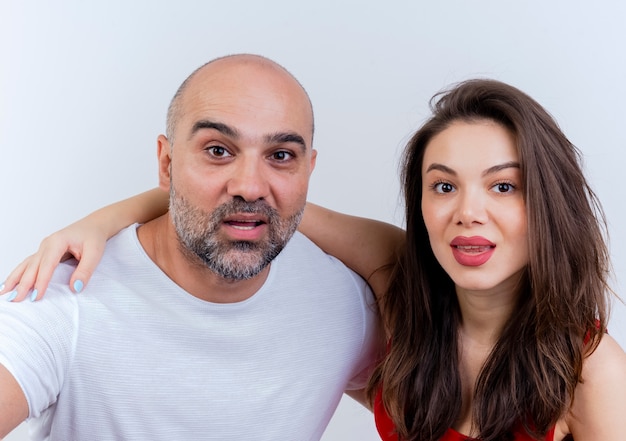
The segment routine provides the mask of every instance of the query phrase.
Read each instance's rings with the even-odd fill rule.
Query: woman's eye
[[[436,192],[441,193],[449,193],[453,191],[454,191],[454,187],[449,183],[445,182],[441,182],[440,183],[436,183],[433,187]]]
[[[514,185],[509,183],[504,182],[502,183],[498,183],[493,186],[494,191],[498,193],[509,193],[514,191],[515,190],[515,186]]]

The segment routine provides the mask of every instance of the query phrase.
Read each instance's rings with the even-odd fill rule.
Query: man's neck
[[[159,268],[173,281],[183,289],[192,295],[202,300],[215,303],[234,303],[248,299],[258,291],[264,283],[269,273],[269,265],[256,276],[250,279],[233,281],[217,275],[198,260],[193,261],[181,251],[178,239],[169,215],[166,214],[139,227],[137,232],[139,241],[148,255]]]

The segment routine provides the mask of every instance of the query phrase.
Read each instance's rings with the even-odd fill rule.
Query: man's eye
[[[213,157],[223,158],[222,157],[230,156],[229,155],[229,153],[224,147],[220,146],[211,146],[206,149]]]
[[[278,161],[285,161],[289,160],[293,156],[290,152],[284,151],[278,151],[274,153],[271,156],[272,159]]]

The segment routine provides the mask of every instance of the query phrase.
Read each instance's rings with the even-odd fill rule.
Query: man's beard
[[[256,276],[280,253],[295,232],[303,214],[304,207],[291,217],[282,220],[276,210],[263,201],[247,202],[240,198],[235,198],[231,201],[217,207],[211,214],[190,204],[184,197],[177,194],[172,184],[170,191],[170,213],[182,249],[185,254],[201,260],[209,269],[225,279],[244,280]],[[246,241],[235,241],[218,238],[225,218],[238,213],[257,213],[267,220],[268,235],[258,242]]]

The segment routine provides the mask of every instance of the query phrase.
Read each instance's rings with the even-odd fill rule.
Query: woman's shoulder
[[[576,388],[573,404],[566,416],[558,427],[567,433],[571,433],[576,440],[606,439],[621,439],[626,433],[626,377],[626,354],[614,338],[605,334],[594,351],[585,358],[582,371],[582,380]],[[561,439],[556,435],[555,440]]]
[[[616,340],[608,334],[605,334],[594,351],[585,358],[582,371],[582,382],[577,388],[577,396],[579,389],[583,388],[584,397],[591,393],[601,393],[604,387],[626,387],[626,353]],[[621,402],[626,395],[619,395]]]

